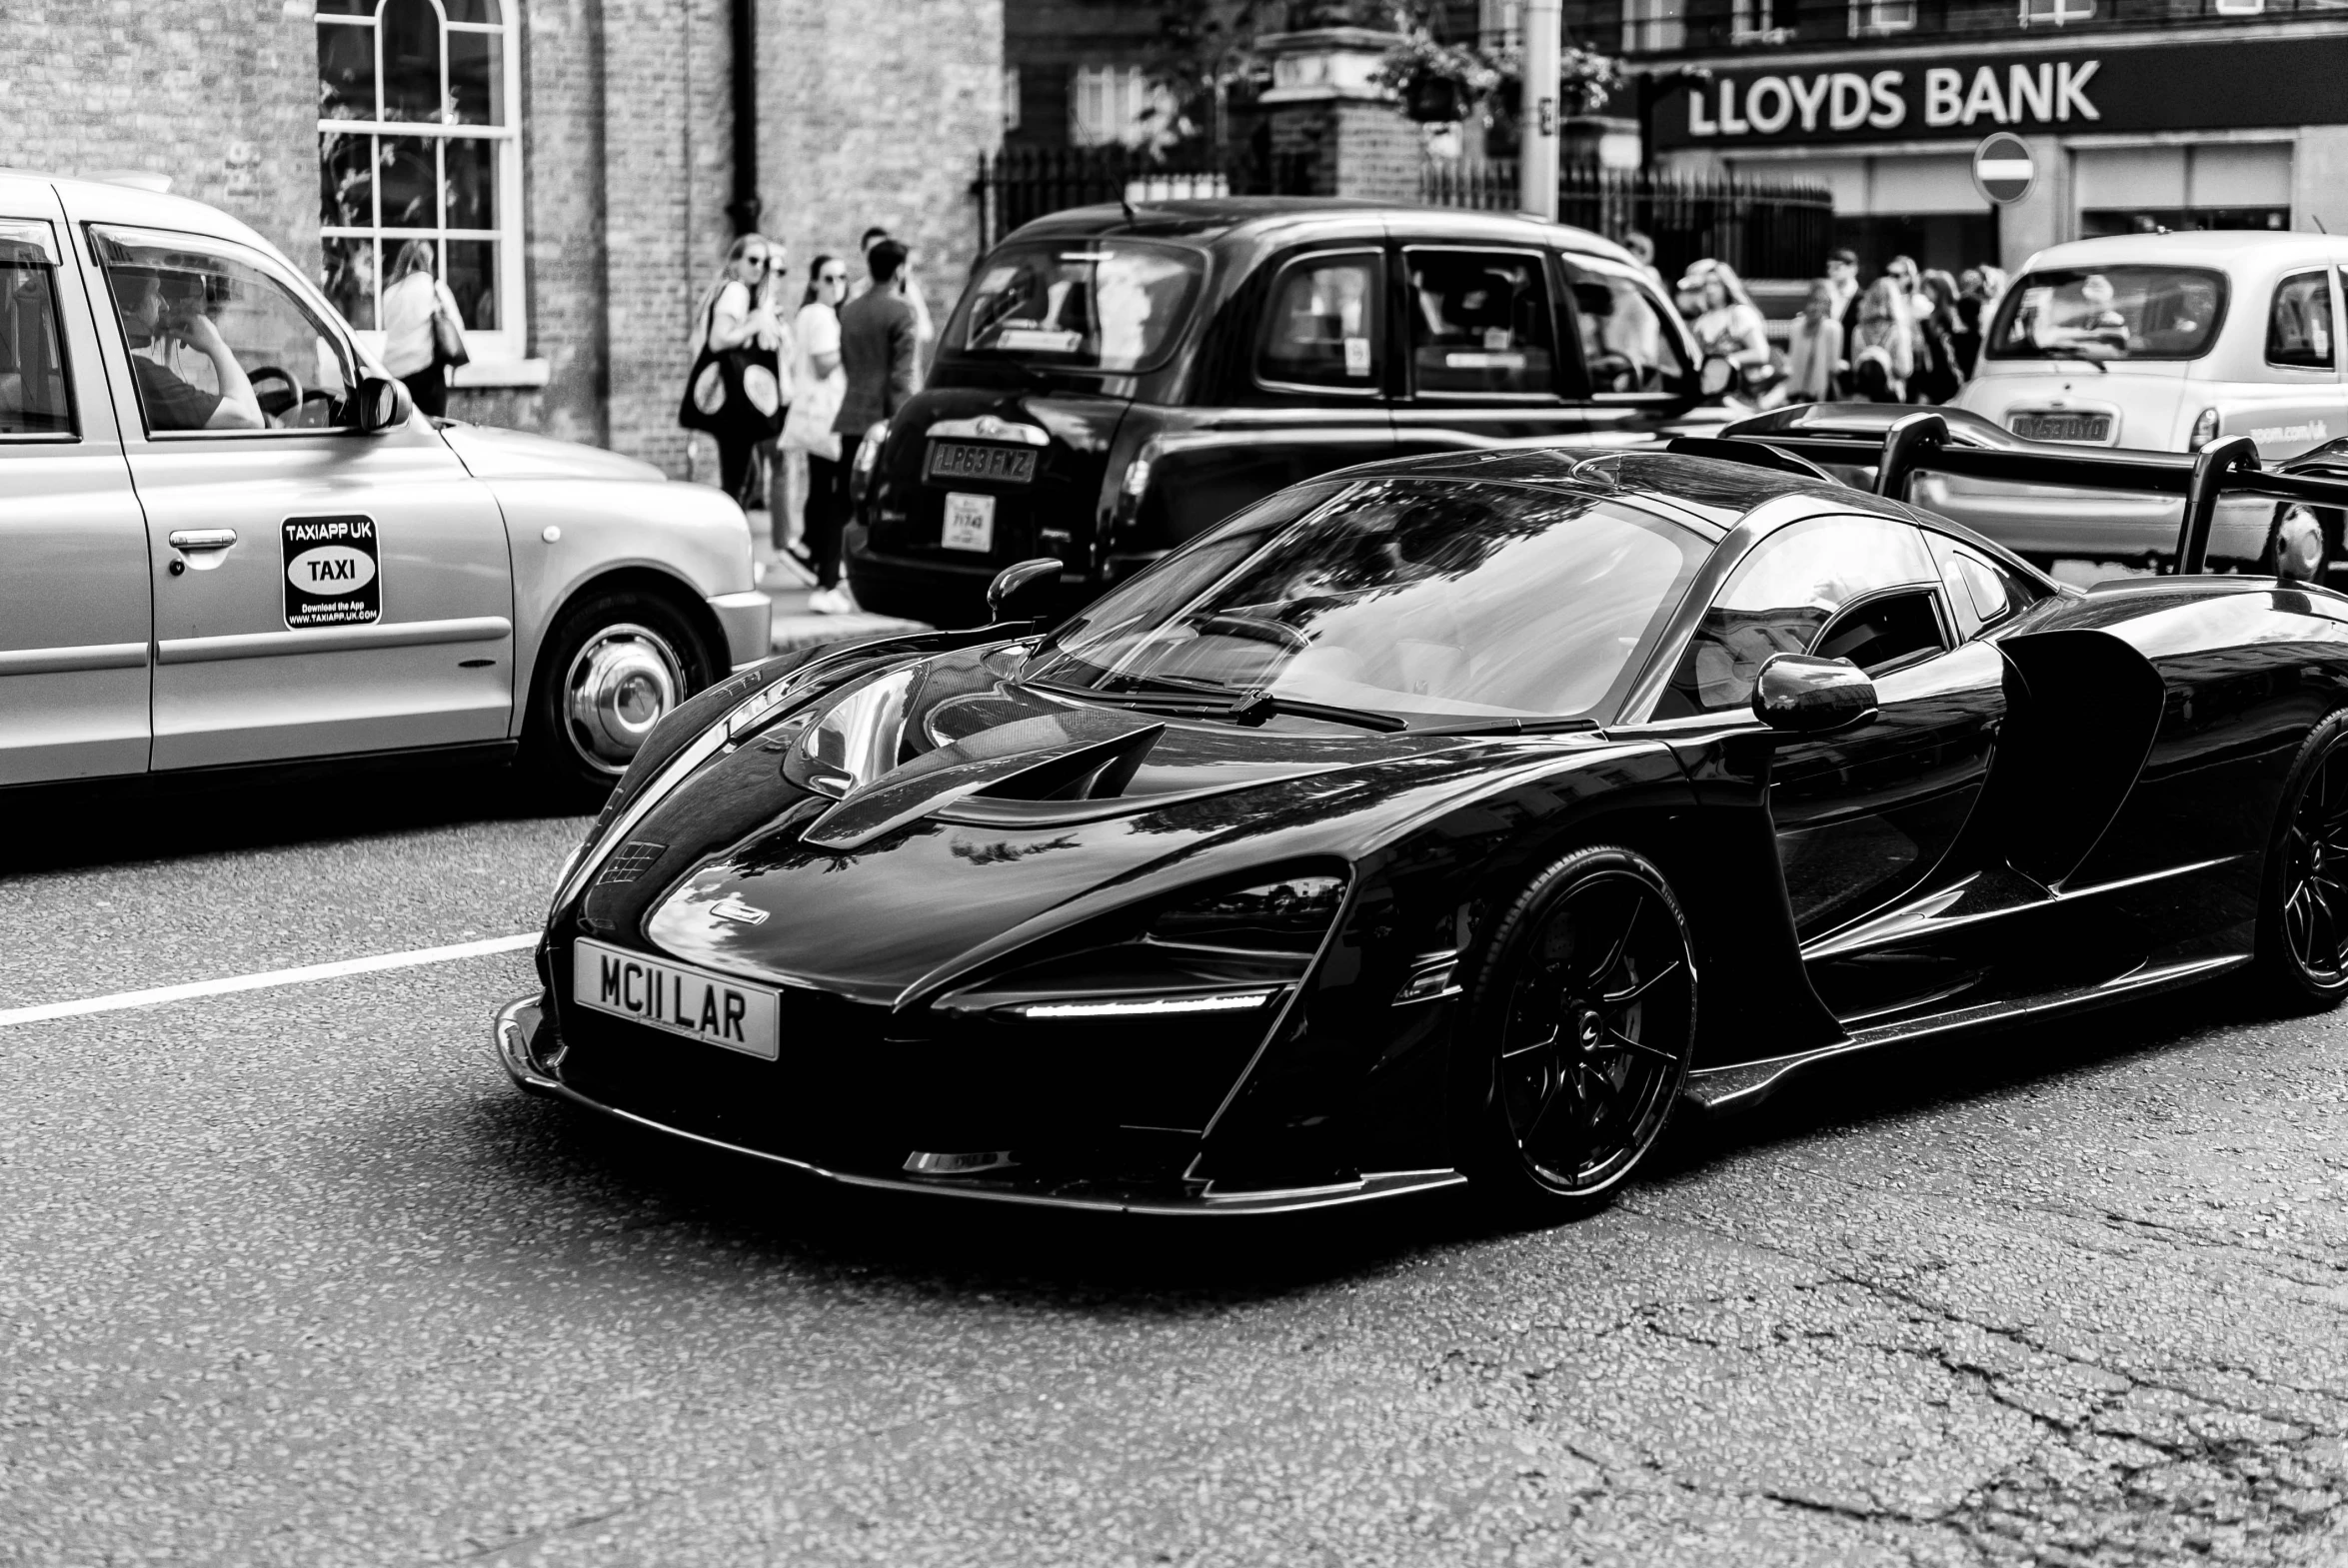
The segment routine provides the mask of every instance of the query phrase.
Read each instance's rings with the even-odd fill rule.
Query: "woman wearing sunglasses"
[[[851,506],[841,437],[831,429],[847,389],[840,351],[841,329],[837,310],[849,292],[848,266],[840,257],[820,255],[811,266],[810,281],[792,328],[797,353],[796,394],[783,434],[784,448],[805,454],[808,476],[801,550],[792,552],[814,573],[819,587],[809,607],[822,614],[843,614],[857,608],[840,581],[841,539]],[[779,514],[775,525],[779,540],[785,525]]]

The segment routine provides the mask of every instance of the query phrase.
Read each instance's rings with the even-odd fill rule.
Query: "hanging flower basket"
[[[1404,108],[1409,119],[1422,124],[1457,122],[1466,116],[1468,106],[1463,86],[1455,80],[1436,76],[1425,76],[1412,81],[1403,93]]]
[[[1398,94],[1409,119],[1422,123],[1456,122],[1466,117],[1499,80],[1499,74],[1475,49],[1437,43],[1422,29],[1401,36],[1388,50],[1373,80]]]

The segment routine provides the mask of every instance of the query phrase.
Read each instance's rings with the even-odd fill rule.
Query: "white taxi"
[[[2348,265],[2348,238],[2250,232],[2199,232],[2106,238],[2056,245],[2032,256],[1993,313],[1977,370],[1954,404],[2025,438],[2112,447],[2192,452],[2218,436],[2249,435],[2266,467],[2348,434],[2348,385],[2342,384],[2340,274]],[[2178,499],[1995,484],[1935,476],[1918,479],[1911,497],[2033,558],[2162,559],[2173,551],[2183,503]],[[2219,504],[2208,552],[2213,561],[2315,582],[2343,559],[2340,515],[2245,498]]]
[[[150,192],[0,171],[0,786],[396,754],[519,755],[573,798],[609,788],[658,719],[696,690],[768,654],[771,602],[755,588],[748,523],[734,501],[624,457],[533,436],[426,420],[298,270],[248,227],[207,206]]]

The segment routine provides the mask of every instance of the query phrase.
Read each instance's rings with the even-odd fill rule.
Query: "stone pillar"
[[[1357,27],[1335,27],[1263,37],[1258,45],[1271,59],[1274,85],[1257,100],[1268,115],[1273,158],[1303,186],[1299,194],[1354,197],[1385,202],[1418,201],[1424,145],[1420,129],[1407,119],[1393,95],[1370,80],[1395,34]]]
[[[2303,232],[2318,230],[2335,235],[2348,234],[2348,125],[2302,126],[2294,149],[2291,228]]]

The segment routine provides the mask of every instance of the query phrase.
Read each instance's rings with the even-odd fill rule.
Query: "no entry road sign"
[[[2030,150],[2020,138],[2008,133],[1997,133],[1984,138],[1973,154],[1973,175],[1977,187],[1985,198],[1997,205],[2007,205],[2019,201],[2028,194],[2034,182],[2035,166]]]

